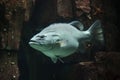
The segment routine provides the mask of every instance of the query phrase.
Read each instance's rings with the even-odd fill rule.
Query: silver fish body
[[[72,54],[73,54],[79,49],[80,52],[83,53],[85,52],[85,48],[84,44],[86,41],[95,42],[91,40],[94,40],[102,44],[103,44],[104,41],[103,34],[101,27],[101,24],[99,20],[97,20],[96,22],[95,20],[95,24],[94,22],[89,29],[85,31],[83,31],[83,27],[82,23],[78,21],[74,21],[70,23],[60,23],[52,24],[47,27],[44,29],[39,33],[33,36],[30,40],[29,45],[33,48],[39,51],[40,51],[45,55],[51,58],[51,59],[55,64],[59,58],[60,61],[60,58],[66,57]],[[80,29],[77,29],[78,28]]]

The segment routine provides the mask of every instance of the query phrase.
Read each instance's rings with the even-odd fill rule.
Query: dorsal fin
[[[79,21],[73,21],[69,23],[71,25],[75,27],[80,30],[83,30],[84,28],[83,24]]]

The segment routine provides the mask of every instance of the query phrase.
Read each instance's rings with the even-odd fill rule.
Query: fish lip
[[[30,44],[35,45],[39,45],[37,44],[42,45],[44,45],[39,42],[34,40],[30,40],[29,43]]]
[[[30,42],[33,42],[38,43],[38,42],[34,40],[30,40]]]
[[[34,40],[30,40],[29,43],[30,44],[40,44],[38,42]]]

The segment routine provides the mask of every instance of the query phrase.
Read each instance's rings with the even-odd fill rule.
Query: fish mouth
[[[29,44],[40,44],[38,42],[34,40],[30,40]]]
[[[35,45],[41,45],[41,46],[45,44],[43,42],[39,42],[34,40],[30,40],[29,44],[32,45],[30,44]]]
[[[36,43],[38,42],[34,40],[30,40],[30,42],[36,42]]]

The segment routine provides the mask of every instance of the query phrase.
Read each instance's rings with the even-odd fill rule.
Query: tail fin
[[[91,26],[88,30],[90,32],[92,39],[92,43],[93,43],[98,46],[103,45],[104,45],[104,40],[103,31],[101,27],[101,23],[100,20],[96,20]]]

